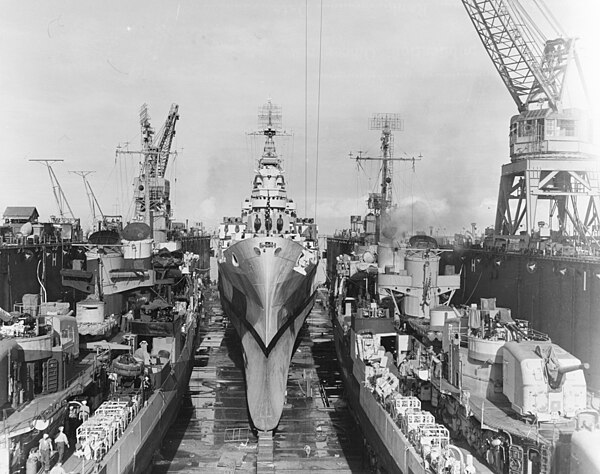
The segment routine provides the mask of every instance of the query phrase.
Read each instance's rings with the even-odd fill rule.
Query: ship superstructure
[[[260,133],[266,137],[264,148],[254,177],[251,197],[243,202],[241,217],[225,218],[219,229],[219,288],[222,307],[238,331],[244,350],[244,364],[249,412],[254,427],[263,432],[269,432],[276,428],[282,413],[290,359],[298,333],[314,303],[316,292],[315,276],[318,262],[317,227],[312,218],[297,218],[296,205],[287,195],[282,160],[276,152],[274,137],[281,133],[281,110],[269,101],[259,112]]]

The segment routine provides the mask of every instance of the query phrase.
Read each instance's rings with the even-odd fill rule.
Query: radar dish
[[[92,233],[88,238],[88,242],[92,244],[99,245],[115,245],[120,242],[121,238],[118,232],[111,230],[103,230]]]
[[[32,234],[33,230],[33,226],[32,226],[31,222],[27,222],[23,224],[20,229],[20,233],[24,236],[28,236]]]
[[[123,239],[131,241],[137,241],[146,239],[150,238],[152,232],[150,228],[147,224],[140,222],[134,222],[130,223],[123,229],[122,234]]]

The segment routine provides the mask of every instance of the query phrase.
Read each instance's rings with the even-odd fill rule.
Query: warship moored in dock
[[[258,169],[254,178],[251,197],[244,201],[241,217],[225,218],[219,229],[219,291],[223,309],[234,325],[242,341],[248,406],[252,425],[261,432],[270,432],[276,428],[282,414],[290,360],[298,334],[315,301],[316,289],[315,276],[318,262],[317,227],[312,218],[297,218],[295,203],[287,197],[282,161],[276,152],[274,138],[280,132],[281,110],[270,102],[262,108],[259,116],[262,135],[266,137],[264,151],[258,162]]]

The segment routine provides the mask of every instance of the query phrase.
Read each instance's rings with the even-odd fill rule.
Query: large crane
[[[590,110],[564,107],[565,81],[569,72],[576,66],[582,91],[587,97],[587,90],[575,47],[575,40],[566,36],[542,0],[533,1],[552,32],[552,37],[548,37],[518,0],[461,0],[486,50],[518,108],[519,114],[512,117],[510,124],[510,163],[503,166],[498,201],[495,229],[497,234],[508,235],[546,233],[559,240],[569,236],[581,241],[597,238],[600,232],[600,174],[596,149],[592,143]]]
[[[144,157],[140,165],[140,171],[134,182],[135,188],[134,192],[135,208],[133,221],[146,223],[153,230],[153,237],[156,242],[165,242],[170,225],[171,212],[170,191],[170,183],[165,177],[170,155],[176,155],[176,151],[170,151],[175,133],[175,126],[179,117],[177,104],[172,104],[165,123],[156,136],[150,121],[147,104],[143,104],[140,110],[141,142],[142,149],[138,151],[125,150],[120,147],[117,148],[117,154],[140,154]]]

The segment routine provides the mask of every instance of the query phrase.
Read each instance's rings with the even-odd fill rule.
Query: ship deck
[[[46,412],[50,413],[59,409],[63,400],[69,397],[83,392],[86,387],[93,381],[94,361],[95,353],[88,353],[85,357],[72,366],[68,368],[66,377],[69,381],[66,388],[60,391],[51,393],[36,395],[35,398],[26,404],[20,409],[10,414],[3,423],[5,430],[11,437],[26,432],[31,431],[31,424],[37,417]]]
[[[330,319],[318,300],[299,336],[299,345],[292,359],[287,386],[287,400],[280,423],[272,439],[261,437],[260,442],[249,426],[242,366],[241,343],[233,327],[223,315],[218,300],[218,295],[215,291],[207,300],[207,320],[203,322],[201,341],[196,353],[196,364],[189,383],[189,396],[181,410],[178,418],[166,436],[160,454],[156,457],[152,472],[156,474],[199,472],[254,472],[299,473],[315,470],[326,473],[369,472],[361,435],[342,397],[342,382],[338,363],[336,358]]]

